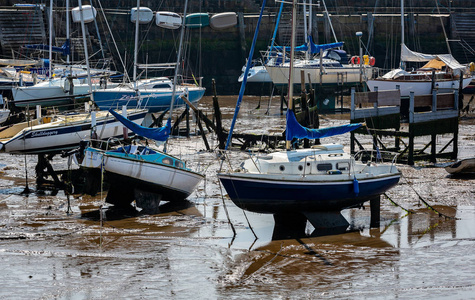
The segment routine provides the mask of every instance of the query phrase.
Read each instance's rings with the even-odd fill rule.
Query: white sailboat
[[[84,153],[79,153],[78,162],[80,166],[88,168],[103,168],[111,183],[120,184],[121,189],[133,190],[138,189],[160,194],[162,199],[168,201],[179,201],[184,199],[192,193],[205,175],[187,168],[185,161],[161,151],[155,150],[147,146],[130,145],[107,151],[91,147],[86,148]],[[179,92],[173,85],[169,103],[169,117],[166,125],[161,128],[148,128],[140,126],[123,117],[111,110],[112,114],[122,123],[136,134],[153,140],[164,141],[168,139],[171,128],[171,120],[174,104],[175,95]],[[181,31],[180,44],[175,67],[175,80],[178,72],[178,63],[181,59],[182,45],[185,27],[183,22]],[[187,0],[184,13],[186,17]],[[141,7],[138,0],[137,7]]]
[[[320,129],[310,129],[302,127],[297,121],[292,110],[288,110],[286,126],[286,150],[253,157],[245,161],[238,170],[218,173],[218,177],[222,183],[228,195],[237,206],[245,210],[262,213],[281,214],[285,215],[295,213],[304,214],[315,227],[322,225],[319,212],[333,212],[332,217],[338,215],[341,210],[359,205],[380,195],[397,184],[401,174],[394,164],[394,160],[390,163],[374,164],[370,162],[363,163],[343,151],[343,146],[330,144],[317,146],[313,148],[292,150],[290,147],[292,138],[321,138],[347,132],[358,128],[362,124],[351,124],[343,126]],[[292,107],[293,85],[289,83],[289,107]],[[293,51],[291,51],[289,76],[292,83]],[[291,47],[295,48],[295,27],[293,25]],[[295,24],[296,0],[293,0],[293,24]],[[339,225],[345,226],[346,221],[337,217]],[[233,125],[228,136],[231,137]],[[315,212],[319,217],[315,218]]]
[[[300,86],[301,82],[301,72],[303,71],[305,75],[305,81],[309,79],[312,84],[319,84],[323,86],[350,85],[355,85],[362,84],[365,79],[372,77],[373,72],[374,58],[361,54],[351,59],[346,52],[342,48],[344,43],[338,41],[332,25],[331,28],[335,42],[326,44],[317,45],[313,43],[311,36],[311,20],[307,31],[306,20],[306,4],[304,0],[303,6],[304,8],[304,16],[306,43],[300,47],[295,47],[293,51],[297,51],[302,54],[298,57],[294,56],[292,80],[292,84]],[[290,47],[278,47],[272,46],[267,55],[266,69],[274,84],[277,85],[285,85],[289,84],[289,76],[290,62],[286,57],[285,53],[289,53]],[[309,16],[312,15],[311,11],[312,5],[311,0],[309,4],[310,10]],[[323,3],[326,11],[326,5],[324,0]]]
[[[401,67],[393,70],[378,78],[367,80],[367,86],[372,91],[394,90],[399,89],[402,97],[409,97],[412,91],[415,96],[432,94],[432,90],[436,89],[439,92],[444,93],[451,92],[455,89],[459,89],[461,83],[462,89],[469,85],[472,79],[468,73],[467,67],[462,65],[450,54],[425,54],[412,51],[405,45],[404,36],[404,0],[401,0],[401,57],[400,59]],[[405,71],[405,62],[421,63],[426,62],[421,68],[414,71]]]
[[[107,78],[112,74],[117,73],[109,70],[99,69],[90,70],[89,67],[85,68],[81,66],[72,66],[70,63],[70,57],[69,50],[70,46],[69,19],[69,0],[66,3],[66,43],[61,47],[53,47],[52,32],[52,22],[50,22],[49,35],[49,57],[50,65],[49,69],[48,80],[36,84],[31,86],[17,86],[11,89],[13,98],[11,103],[18,107],[33,107],[37,105],[42,105],[43,107],[64,105],[73,103],[75,98],[85,97],[89,97],[91,90],[102,89],[118,86]],[[88,5],[81,9],[75,8],[71,11],[74,22],[80,22],[82,13],[87,19],[82,21],[88,22],[95,17],[95,10],[92,6]],[[59,51],[66,56],[67,67],[66,65],[60,73],[57,69],[53,72],[52,61],[52,51]],[[87,73],[97,77],[90,85],[89,75],[85,74]],[[53,1],[50,1],[50,17],[52,20]],[[45,45],[29,45],[26,47],[39,47],[43,50]],[[87,56],[87,48],[85,44],[85,51]]]
[[[19,123],[13,125],[0,131],[0,151],[12,154],[21,154],[58,153],[62,151],[76,148],[82,140],[88,140],[92,137],[101,140],[106,140],[112,137],[120,137],[124,134],[123,125],[107,112],[97,112],[83,113],[46,117],[27,122]],[[140,124],[144,120],[147,110],[128,110],[127,114],[129,118]]]
[[[174,77],[173,81],[165,77],[138,80],[137,75],[137,69],[139,65],[137,60],[139,24],[135,19],[142,19],[141,13],[145,11],[146,17],[151,10],[148,8],[140,7],[140,9],[133,8],[131,21],[135,23],[135,35],[134,58],[133,79],[131,83],[105,90],[97,90],[93,92],[94,103],[102,110],[107,110],[125,105],[132,107],[148,109],[151,112],[156,112],[163,111],[170,107],[171,102],[181,106],[186,104],[179,98],[179,94],[184,93],[188,94],[189,101],[193,103],[199,101],[203,96],[205,92],[205,88],[197,84],[180,83],[177,76]],[[143,68],[176,68],[176,64],[154,64],[152,65],[144,65]],[[151,19],[144,18],[142,23],[151,21]],[[162,20],[162,16],[158,12],[158,17]],[[173,92],[178,90],[178,94]],[[137,6],[139,7],[139,0]]]

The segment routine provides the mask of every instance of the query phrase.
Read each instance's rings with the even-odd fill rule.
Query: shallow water
[[[304,235],[290,239],[271,239],[275,235],[273,216],[242,211],[229,200],[221,197],[222,192],[215,175],[221,166],[214,153],[200,151],[205,147],[200,137],[172,139],[169,149],[171,153],[186,159],[192,168],[206,170],[207,178],[186,202],[175,205],[164,203],[156,214],[145,214],[135,211],[118,211],[104,203],[105,191],[94,197],[76,194],[68,198],[62,191],[56,193],[35,191],[34,178],[35,156],[15,156],[0,153],[0,263],[3,270],[0,275],[0,299],[120,299],[151,298],[192,299],[314,299],[318,298],[349,299],[466,299],[473,298],[475,290],[475,198],[474,179],[451,178],[440,165],[420,164],[414,167],[398,166],[403,174],[400,184],[387,193],[393,201],[414,213],[410,214],[385,199],[381,199],[381,227],[369,229],[370,208],[345,210],[344,215],[351,224],[351,230],[344,233],[316,232],[309,224]],[[283,126],[276,99],[271,105],[270,116],[265,115],[267,99],[261,99],[261,108],[257,111],[258,98],[245,98],[236,127],[237,132],[279,132]],[[469,157],[475,153],[474,127],[472,119],[461,121],[459,157]],[[224,127],[228,129],[235,98],[220,99],[226,119]],[[345,123],[345,118],[322,116],[321,127]],[[237,166],[247,153],[233,152],[229,154],[231,166]],[[349,134],[321,141],[349,144]],[[25,187],[25,160],[27,164],[29,188],[34,191],[27,196],[21,194]],[[446,218],[427,208],[418,198],[417,194],[444,215],[456,218]],[[55,159],[54,169],[67,169],[66,160]],[[210,99],[204,99],[199,106],[211,113]],[[211,146],[216,147],[215,137],[208,136]],[[442,145],[450,136],[444,137],[437,142]]]

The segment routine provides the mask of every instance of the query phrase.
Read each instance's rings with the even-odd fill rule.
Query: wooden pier
[[[360,150],[365,150],[356,135],[371,135],[373,139],[373,149],[377,148],[384,151],[393,151],[399,153],[397,161],[404,164],[413,165],[415,161],[427,160],[433,163],[437,162],[437,158],[445,158],[456,159],[458,150],[459,93],[456,89],[453,93],[439,94],[434,89],[432,95],[415,96],[412,92],[408,99],[400,98],[399,90],[360,93],[356,93],[353,88],[351,95],[351,123],[365,122],[367,126],[351,133],[351,152],[356,153],[355,147],[357,144]],[[452,134],[452,139],[438,150],[437,143],[437,135]],[[416,141],[419,142],[429,135],[431,140],[420,149],[415,148]],[[394,144],[390,145],[383,143],[382,137],[394,138]],[[406,130],[402,130],[404,123]],[[407,106],[407,111],[403,108]]]

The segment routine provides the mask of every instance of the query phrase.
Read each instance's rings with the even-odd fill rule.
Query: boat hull
[[[460,160],[453,164],[449,166],[445,167],[445,169],[448,173],[456,175],[467,174],[475,174],[475,158],[466,158],[468,159],[464,159]]]
[[[0,142],[1,151],[14,154],[18,154],[22,153],[27,154],[56,153],[66,150],[77,148],[79,144],[82,140],[87,140],[91,139],[91,121],[66,125],[58,123],[51,126],[35,127],[24,131],[9,139]],[[106,118],[97,120],[96,127],[97,139],[104,140],[113,137],[122,137],[124,132],[123,125],[112,116]],[[144,110],[138,113],[130,114],[127,118],[137,123],[141,123],[145,117],[146,111]]]
[[[161,164],[163,155],[157,154],[146,155],[118,153],[113,151],[105,153],[99,150],[88,148],[85,152],[84,157],[80,165],[89,168],[99,168],[102,164],[107,176],[108,180],[111,184],[120,186],[120,188],[137,189],[162,195],[162,200],[167,201],[179,201],[185,199],[193,192],[204,177],[205,176],[187,169]]]
[[[147,109],[151,112],[157,112],[164,111],[170,108],[172,93],[171,91],[140,91],[140,97],[137,97],[135,91],[128,89],[122,89],[118,88],[116,89],[112,89],[96,91],[93,92],[94,101],[100,110],[108,110],[112,108],[119,108],[125,105],[131,108]],[[193,103],[199,101],[203,96],[205,92],[205,88],[193,87],[188,87],[188,100]],[[174,102],[174,106],[184,106],[185,102],[180,98],[180,94],[182,91],[177,90],[176,94],[176,98]]]
[[[367,80],[367,85],[371,92],[377,89],[378,91],[395,90],[399,89],[402,97],[409,97],[411,92],[414,92],[414,96],[424,95],[428,95],[432,94],[432,80],[421,81],[423,80],[401,80],[379,79],[373,79],[371,80]],[[435,82],[437,89],[439,93],[446,92],[451,92],[455,89],[459,89],[459,80],[439,80]],[[470,84],[472,78],[465,78],[462,84],[462,88],[464,88]]]
[[[339,68],[333,68],[325,67],[322,75],[320,77],[320,68],[307,68],[295,67],[293,71],[293,81],[294,85],[301,85],[301,71],[304,71],[305,75],[305,80],[307,80],[309,73],[312,84],[320,84],[329,86],[341,84],[344,85],[350,85],[359,84],[365,80],[365,78],[371,78],[372,74],[372,67],[365,66],[363,69],[363,76],[360,76],[360,69],[358,65],[353,66],[347,66]],[[275,85],[287,85],[289,80],[289,66],[268,66],[265,67]],[[341,74],[344,74],[343,79]]]
[[[0,125],[5,122],[8,118],[10,114],[10,110],[6,109],[0,109]]]
[[[249,69],[248,77],[247,78],[247,82],[272,82],[272,80],[270,76],[265,67],[266,66],[254,66]],[[244,77],[244,73],[238,78],[238,82],[242,82]]]
[[[288,180],[269,177],[263,180],[262,176],[251,176],[244,174],[217,174],[232,201],[239,207],[246,210],[261,213],[276,213],[292,211],[299,212],[337,211],[361,204],[380,195],[399,183],[400,174],[395,174],[373,178],[362,178],[358,180],[359,193],[355,193],[353,178],[348,178],[344,180],[324,181],[315,181],[307,180],[303,177],[299,180]]]

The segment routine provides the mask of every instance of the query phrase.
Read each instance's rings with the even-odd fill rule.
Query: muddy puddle
[[[186,160],[192,168],[205,171],[206,179],[186,201],[176,204],[164,202],[154,214],[133,210],[118,210],[104,202],[107,191],[100,192],[95,196],[75,194],[68,196],[62,191],[37,191],[34,179],[35,156],[15,156],[0,154],[0,293],[1,299],[330,299],[471,299],[475,293],[475,184],[475,178],[455,178],[448,175],[441,162],[437,164],[421,163],[413,167],[398,165],[403,174],[399,185],[387,193],[393,202],[381,199],[381,227],[370,228],[370,208],[345,210],[344,215],[351,225],[346,232],[316,231],[310,224],[301,235],[286,237],[275,227],[272,215],[244,212],[223,196],[216,174],[221,164],[215,153],[204,151],[204,144],[199,136],[171,139],[169,152]],[[259,110],[259,97],[245,98],[236,127],[237,132],[279,133],[285,124],[275,97],[269,106],[268,98],[262,98]],[[459,135],[459,158],[475,155],[474,118],[465,118],[461,123]],[[225,128],[229,127],[236,97],[220,97]],[[321,127],[345,123],[348,117],[325,115],[321,118]],[[233,151],[229,154],[231,167],[239,165],[249,154]],[[349,145],[349,134],[322,140],[327,143],[334,142]],[[210,98],[205,98],[199,106],[211,115],[212,109]],[[66,160],[57,158],[52,166],[56,169],[68,169]],[[437,143],[445,145],[451,137],[441,136]],[[217,146],[215,136],[208,137],[212,149]],[[27,181],[31,194],[23,194]],[[432,210],[419,200],[419,196],[432,206]]]

